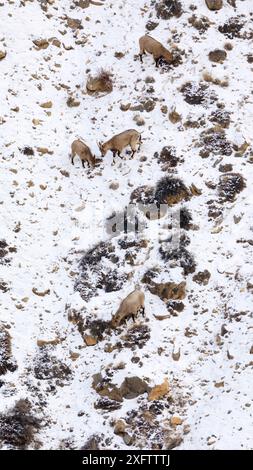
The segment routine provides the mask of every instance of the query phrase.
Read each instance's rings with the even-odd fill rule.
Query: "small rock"
[[[68,17],[67,18],[67,26],[72,29],[74,30],[79,29],[83,29],[82,22],[81,20]]]
[[[216,49],[212,51],[210,51],[208,56],[210,61],[217,63],[223,63],[227,56],[227,54],[225,50]]]
[[[231,164],[226,164],[222,165],[222,163],[219,167],[219,171],[223,173],[229,172],[233,171],[233,165]]]
[[[117,190],[119,187],[119,183],[117,182],[112,182],[111,184],[110,182],[109,188],[113,190]]]
[[[145,125],[145,121],[144,118],[143,118],[139,115],[135,115],[133,119],[135,121],[137,126],[141,126]]]
[[[120,108],[122,111],[126,111],[129,110],[129,109],[131,105],[131,103],[124,104],[122,103],[120,104]]]
[[[125,432],[126,427],[126,423],[122,420],[117,420],[114,427],[114,433],[117,435],[124,434]]]
[[[46,101],[48,102],[41,103],[40,106],[41,107],[46,109],[51,108],[52,108],[53,104],[52,101]]]
[[[169,119],[171,123],[175,124],[181,121],[181,116],[180,114],[175,111],[177,110],[172,110],[169,114]]]
[[[84,340],[87,346],[93,346],[97,344],[97,342],[96,338],[95,338],[90,335],[84,335]]]
[[[34,45],[36,46],[36,50],[46,49],[49,45],[49,44],[48,40],[44,39],[36,39],[38,40],[33,40]]]
[[[223,4],[223,0],[205,0],[206,2],[207,7],[211,10],[220,10],[222,8]]]
[[[158,25],[160,23],[152,21],[151,20],[147,22],[146,27],[147,30],[150,31],[154,30]]]
[[[1,51],[0,49],[0,60],[3,60],[6,56],[7,55],[6,51]]]
[[[211,275],[209,271],[207,270],[202,271],[204,272],[199,272],[193,276],[193,281],[201,285],[207,285],[209,282]]]
[[[76,100],[74,97],[70,96],[69,96],[67,100],[67,106],[70,107],[78,107],[80,105],[80,101]]]
[[[127,433],[126,432],[123,436],[123,440],[126,445],[129,446],[131,445],[133,440],[131,436]]]

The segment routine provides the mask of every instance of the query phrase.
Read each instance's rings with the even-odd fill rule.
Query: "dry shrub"
[[[93,77],[89,76],[88,79],[86,86],[88,92],[93,93],[98,93],[102,92],[109,93],[113,91],[112,73],[104,69],[100,69],[97,74],[97,75]]]
[[[164,204],[173,205],[183,200],[188,200],[190,197],[189,191],[181,179],[177,178],[172,178],[168,176],[164,176],[156,185],[155,198],[158,204]]]
[[[223,87],[227,87],[229,86],[229,82],[227,78],[221,80],[221,79],[213,77],[211,73],[209,72],[204,72],[202,76],[203,76],[203,80],[208,83],[213,83],[211,84],[217,85]]]
[[[14,372],[17,368],[17,367],[16,363],[12,357],[11,338],[10,334],[9,333],[4,327],[0,325],[0,375],[3,375],[9,371]]]
[[[240,193],[245,187],[246,186],[245,181],[242,175],[238,173],[232,173],[228,174],[225,174],[220,176],[218,187],[218,191],[221,203],[222,202],[232,202],[236,199],[236,195]]]
[[[176,0],[162,0],[157,3],[156,6],[157,17],[160,18],[167,20],[174,16],[179,18],[182,14],[182,5],[180,1]]]
[[[37,417],[32,414],[32,406],[30,402],[26,399],[19,399],[14,406],[14,407],[5,414],[0,414],[0,443],[9,446],[19,449],[25,449],[33,442],[35,433],[40,429],[41,420]]]

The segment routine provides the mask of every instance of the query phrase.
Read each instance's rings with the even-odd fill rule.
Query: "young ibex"
[[[111,150],[113,154],[113,159],[117,153],[119,157],[123,149],[129,145],[132,149],[132,153],[131,157],[133,157],[138,147],[140,148],[141,140],[141,135],[137,130],[131,129],[123,132],[113,137],[105,143],[99,142],[98,143],[99,148],[101,152],[101,156],[104,157],[109,150]]]
[[[173,57],[172,53],[165,48],[161,43],[150,36],[148,35],[144,35],[139,39],[140,51],[139,55],[140,57],[141,63],[142,61],[142,56],[147,52],[153,55],[153,57],[155,61],[156,67],[158,67],[158,62],[160,58],[163,58],[166,62],[170,63],[173,61]]]
[[[90,165],[94,167],[96,162],[95,155],[92,155],[90,149],[82,140],[78,139],[74,140],[71,146],[71,163],[74,164],[74,158],[77,154],[78,155],[82,163],[83,169],[84,167],[84,163],[87,162],[89,167]]]
[[[145,307],[144,305],[145,297],[143,292],[137,289],[136,289],[128,295],[125,299],[123,299],[117,311],[113,317],[111,323],[111,327],[116,328],[129,317],[132,317],[133,321],[135,321],[135,318],[140,311],[144,317],[145,313]]]

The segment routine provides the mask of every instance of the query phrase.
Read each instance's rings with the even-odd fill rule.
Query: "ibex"
[[[78,140],[74,140],[71,146],[71,163],[74,164],[74,158],[77,154],[78,155],[82,163],[83,169],[84,167],[84,163],[87,162],[89,167],[91,164],[94,168],[96,162],[95,155],[92,155],[90,148],[81,140],[77,139]]]
[[[155,61],[156,67],[158,67],[158,62],[160,58],[163,58],[166,62],[170,63],[173,61],[173,57],[172,53],[163,46],[160,42],[148,35],[143,35],[139,40],[140,50],[139,57],[140,55],[140,60],[142,63],[142,56],[147,52],[153,55],[153,57]]]
[[[112,327],[115,328],[117,327],[129,317],[133,317],[132,318],[134,322],[138,313],[141,312],[144,317],[145,313],[145,307],[144,305],[145,297],[143,292],[137,289],[133,290],[126,298],[122,300],[118,309],[114,316],[112,317],[111,324]]]
[[[137,130],[131,129],[123,132],[113,137],[105,143],[99,142],[98,143],[99,148],[101,152],[101,156],[104,157],[109,150],[111,150],[113,154],[113,159],[117,153],[119,157],[123,149],[129,145],[132,149],[132,153],[131,157],[133,157],[138,147],[140,148],[141,140],[141,135]]]

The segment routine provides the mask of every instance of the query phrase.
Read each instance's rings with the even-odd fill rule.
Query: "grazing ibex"
[[[112,318],[111,325],[114,329],[117,327],[129,317],[132,317],[133,321],[135,321],[135,318],[140,311],[144,317],[145,313],[145,307],[144,305],[145,297],[143,292],[137,289],[133,290],[126,298],[122,300],[118,309],[114,316]]]
[[[123,149],[129,145],[132,150],[132,158],[138,147],[140,148],[141,140],[141,135],[137,130],[131,129],[123,132],[113,137],[105,143],[99,142],[98,143],[99,148],[101,152],[103,158],[110,149],[113,154],[113,159],[116,154],[120,156]]]
[[[83,169],[84,167],[84,163],[87,162],[89,167],[91,164],[94,168],[96,162],[94,154],[93,156],[90,150],[90,149],[82,140],[78,139],[74,140],[71,146],[71,163],[74,164],[74,158],[77,154],[78,155],[82,163]]]
[[[153,55],[153,57],[155,61],[156,67],[158,67],[158,62],[160,58],[163,58],[166,62],[171,63],[173,60],[173,56],[171,52],[164,47],[161,43],[150,36],[148,35],[144,35],[139,39],[140,51],[139,55],[140,57],[141,63],[142,61],[142,56],[147,52]]]

